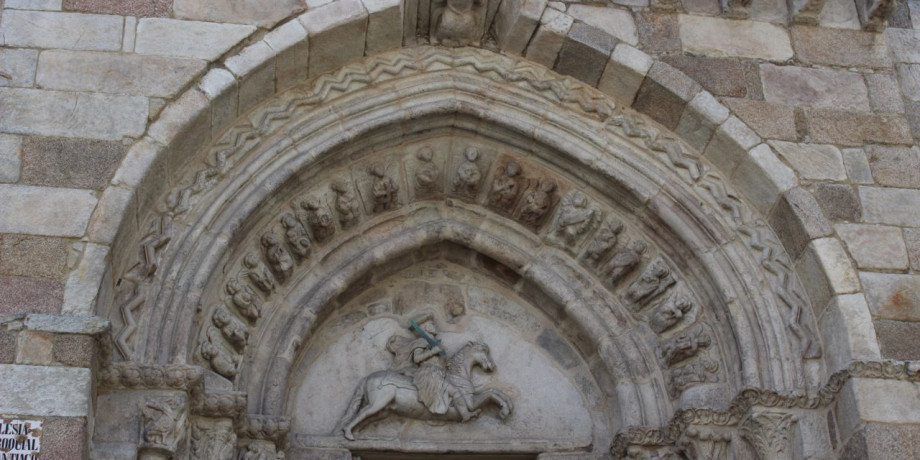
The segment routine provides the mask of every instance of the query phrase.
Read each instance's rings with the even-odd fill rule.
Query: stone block
[[[841,395],[848,399],[852,398],[855,402],[854,410],[858,411],[857,417],[863,422],[904,423],[920,423],[920,397],[918,397],[918,383],[900,380],[874,379],[857,378],[851,380],[842,391],[849,394]],[[841,425],[842,431],[845,425]]]
[[[701,85],[705,89],[717,96],[744,98],[758,97],[762,93],[759,69],[754,61],[729,58],[703,57],[682,55],[664,56],[662,60],[683,72]]]
[[[310,10],[298,18],[309,34],[309,75],[314,76],[337,68],[364,55],[367,27],[367,12],[359,0],[341,0]]]
[[[59,279],[64,275],[68,255],[71,244],[68,240],[59,238],[39,237],[27,235],[6,235],[0,243],[0,274],[6,275],[30,277]]]
[[[303,10],[304,2],[297,0],[174,0],[173,5],[173,11],[177,18],[223,23],[251,24],[269,28],[274,24],[296,12]]]
[[[771,24],[759,22],[731,20],[701,16],[679,15],[680,36],[683,50],[690,53],[711,56],[743,57],[776,61],[784,61],[793,57],[793,52],[789,36],[784,28]]]
[[[835,227],[838,234],[842,238],[859,268],[867,270],[906,270],[908,266],[908,259],[906,249],[900,229],[896,227],[854,224],[840,224]]]
[[[549,68],[553,68],[566,37],[574,22],[572,17],[551,8],[545,9],[541,18],[539,27],[530,42],[525,55],[528,59]]]
[[[89,458],[87,417],[45,417],[43,421],[42,456],[48,459]]]
[[[846,67],[890,68],[892,63],[885,40],[875,33],[836,28],[803,26],[794,26],[791,31],[794,49],[798,60],[806,64],[813,64]]]
[[[920,275],[860,272],[860,278],[864,286],[867,301],[874,317],[880,319],[902,320],[907,321],[920,321]]]
[[[820,143],[828,143],[851,146],[860,146],[865,143],[870,142],[893,144],[909,144],[913,142],[910,126],[906,117],[900,114],[874,114],[832,109],[817,108],[805,110],[804,114],[809,134],[813,142]]]
[[[920,101],[920,64],[898,64],[896,68],[900,82],[900,86],[904,96],[911,101]]]
[[[793,141],[797,140],[797,132],[794,117],[794,110],[792,106],[756,100],[726,98],[722,100],[733,114],[750,126],[757,134],[766,139]]]
[[[183,168],[185,162],[203,143],[208,141],[211,129],[209,101],[204,94],[196,89],[192,89],[187,91],[177,100],[168,106],[162,113],[157,121],[151,125],[148,131],[149,136],[160,143],[169,146],[167,166],[176,173]]]
[[[156,164],[156,160],[162,156],[165,149],[162,145],[157,143],[149,138],[145,138],[135,143],[127,152],[124,159],[115,174],[112,180],[112,184],[135,188],[139,186],[144,178],[152,174],[151,168]]]
[[[500,49],[505,52],[516,55],[523,53],[539,24],[547,3],[547,0],[523,0],[511,2],[502,2],[499,6],[495,19],[494,28]]]
[[[866,74],[865,77],[869,93],[871,107],[874,111],[881,112],[889,112],[900,113],[904,112],[904,106],[900,90],[896,76],[886,74],[877,73],[873,74]]]
[[[114,16],[57,12],[14,10],[6,10],[0,20],[0,44],[17,47],[34,48],[52,48],[82,50],[117,51],[121,49],[123,28],[123,17]]]
[[[920,29],[916,30],[892,28],[885,29],[884,35],[895,62],[902,63],[916,63],[920,64]]]
[[[89,216],[97,201],[91,191],[69,189],[0,184],[0,215],[5,216],[0,222],[0,233],[17,233],[52,236],[82,236],[86,228]]]
[[[627,106],[631,106],[640,87],[653,63],[653,59],[643,52],[629,45],[620,43],[614,50],[598,83],[598,89],[611,96],[620,104]]]
[[[903,228],[903,234],[910,262],[911,270],[920,271],[920,228]]]
[[[662,14],[646,11],[637,11],[635,16],[637,31],[641,47],[648,52],[654,54],[674,52],[680,51],[681,47],[678,22],[676,15]]]
[[[171,6],[173,2],[170,0],[121,0],[117,1],[97,0],[64,0],[63,5],[65,10],[93,13],[110,14],[123,16],[146,17],[164,17],[169,16]]]
[[[62,7],[62,0],[6,0],[3,6],[3,8],[33,10],[37,10],[60,11]]]
[[[817,180],[843,180],[847,178],[841,152],[835,147],[831,145],[796,143],[777,141],[770,141],[770,145],[775,149],[780,156],[792,166],[801,178]]]
[[[21,331],[18,335],[17,353],[16,360],[16,364],[39,365],[49,365],[52,361],[52,334],[43,332],[29,331]]]
[[[131,54],[122,54],[76,51],[51,50],[42,53],[39,63],[36,80],[41,87],[48,89],[168,97],[172,97],[191,81],[204,72],[206,63],[200,60],[195,60]]]
[[[20,135],[0,134],[0,183],[14,183],[19,180],[21,167],[21,145],[22,141]]]
[[[308,78],[308,70],[309,44],[307,32],[299,21],[290,21],[265,36],[264,41],[278,53],[275,61],[276,87],[278,92]],[[213,121],[216,125],[219,118],[215,112]]]
[[[635,22],[629,10],[602,6],[595,6],[583,4],[573,4],[567,9],[567,13],[574,18],[602,31],[614,37],[619,40],[634,46],[638,45],[638,37]]]
[[[632,107],[649,116],[671,130],[676,129],[684,110],[689,102],[701,89],[700,85],[678,70],[671,66],[661,62],[653,63],[637,94]]]
[[[259,41],[245,48],[239,53],[226,59],[225,65],[231,72],[237,76],[239,81],[238,108],[239,112],[245,112],[275,93],[275,57],[277,52],[264,41]]]
[[[859,194],[863,209],[863,217],[866,222],[906,226],[920,226],[920,215],[917,211],[920,207],[920,190],[871,187],[859,187]]]
[[[53,362],[66,366],[92,368],[96,354],[95,343],[95,338],[86,335],[66,334],[55,334],[52,339]]]
[[[820,333],[824,341],[824,358],[830,373],[846,368],[854,360],[875,360],[881,357],[878,342],[870,313],[863,294],[849,294],[834,297],[821,314],[818,323]]]
[[[873,184],[874,182],[866,155],[863,149],[857,148],[846,148],[841,150],[847,173],[851,181],[858,184]]]
[[[87,243],[82,257],[76,267],[71,271],[65,286],[64,299],[61,309],[63,314],[84,315],[89,315],[93,313],[103,277],[107,268],[106,258],[109,252],[109,247],[92,243]]]
[[[794,260],[799,258],[811,240],[828,236],[832,233],[832,227],[823,214],[819,205],[812,195],[802,188],[794,188],[784,193],[769,217],[769,222],[787,251]]]
[[[84,416],[88,414],[91,394],[91,370],[82,368],[54,367],[0,364],[0,385],[6,390],[0,393],[0,413],[42,416]]]
[[[815,183],[811,190],[823,211],[826,218],[832,221],[859,221],[861,217],[861,211],[858,198],[854,189],[849,184]]]
[[[0,364],[10,364],[14,363],[17,352],[18,332],[6,330],[0,330]]]
[[[760,137],[739,119],[731,115],[715,132],[709,144],[703,154],[722,172],[730,174],[739,163],[747,157],[748,150],[761,142]]]
[[[224,128],[226,124],[236,120],[238,113],[238,83],[234,75],[224,69],[216,68],[210,70],[199,82],[199,88],[211,102],[212,106],[211,112],[212,122],[212,136],[218,135]]]
[[[701,91],[692,99],[683,113],[676,129],[676,133],[685,141],[698,151],[705,150],[716,128],[729,117],[729,110],[713,97],[709,92]]]
[[[35,75],[39,51],[38,50],[24,49],[4,49],[0,48],[0,87],[32,87],[35,82]]]
[[[878,320],[873,324],[878,335],[878,339],[881,350],[882,357],[886,359],[909,360],[920,360],[920,343],[917,339],[920,335],[920,322],[910,321]]]
[[[52,136],[65,136],[98,139],[120,140],[124,137],[138,136],[144,132],[147,120],[148,102],[145,97],[90,93],[81,93],[12,88],[0,88],[0,103],[4,108],[0,113],[0,131],[23,134],[34,134]]]
[[[914,138],[920,140],[920,102],[912,101],[905,101],[905,113],[909,128]]]
[[[600,29],[580,23],[574,23],[564,41],[554,68],[558,72],[575,78],[592,86],[597,86],[617,42],[615,38]]]
[[[227,24],[159,18],[143,18],[138,21],[135,52],[139,54],[167,56],[201,59],[211,61],[215,60],[228,51],[232,47],[255,32],[256,28],[248,25]]]
[[[63,300],[64,282],[56,280],[0,276],[0,313],[21,313],[28,312],[51,313],[59,313]]]
[[[920,30],[920,0],[909,0],[907,1],[911,23],[914,29]]]
[[[766,63],[760,65],[764,95],[767,101],[791,105],[805,105],[856,111],[869,111],[870,107],[867,88],[861,74],[839,70],[817,69],[789,66],[779,66]]]
[[[22,146],[22,171],[20,183],[32,185],[102,190],[109,182],[127,148],[122,142],[92,140],[72,138],[63,138],[25,137]]]
[[[832,298],[840,295],[856,293],[860,290],[859,277],[841,243],[835,238],[818,238],[809,244],[797,264],[796,270],[812,302],[813,307],[819,309],[828,303]]]
[[[398,48],[402,45],[403,19],[402,2],[398,0],[361,0],[368,13],[368,19],[365,54],[370,55],[386,50]],[[530,7],[529,13],[534,14],[533,23],[534,28],[545,5],[545,0],[541,1],[524,2]],[[537,13],[532,13],[534,7],[538,8]],[[533,31],[531,27],[528,39]]]
[[[873,177],[877,185],[908,188],[920,188],[920,151],[915,147],[897,147],[873,145],[866,148]]]
[[[797,180],[793,171],[782,163],[770,147],[765,144],[761,144],[749,151],[748,158],[740,163],[732,176],[732,180],[744,193],[753,204],[764,214],[768,213],[773,207],[779,196],[786,191],[797,185]]]
[[[122,42],[122,51],[133,53],[135,48],[137,27],[137,18],[132,16],[125,17],[125,29]]]
[[[114,240],[122,221],[129,221],[136,211],[135,195],[133,190],[111,185],[104,191],[90,221],[87,236],[90,242],[107,244],[111,245]]]

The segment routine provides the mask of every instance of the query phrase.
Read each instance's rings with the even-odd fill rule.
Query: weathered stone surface
[[[874,322],[874,326],[878,334],[882,357],[887,359],[908,360],[920,360],[920,343],[917,339],[920,334],[920,322],[912,321],[878,320]],[[885,458],[899,458],[897,457],[882,457]],[[917,452],[912,450],[903,452]]]
[[[528,59],[550,68],[553,67],[567,35],[574,22],[572,17],[548,7],[543,13],[538,29],[528,45],[525,55]]]
[[[0,413],[23,414],[42,416],[83,416],[88,415],[91,392],[91,370],[81,368],[31,366],[21,365],[0,365],[0,383],[6,390],[0,394]]]
[[[177,20],[162,18],[145,18],[138,21],[135,52],[141,54],[193,58],[211,61],[216,59],[227,51],[233,46],[250,35],[256,30],[254,26]]]
[[[831,300],[824,311],[820,314],[819,327],[821,334],[824,339],[825,359],[831,372],[846,368],[852,360],[869,360],[878,359],[881,355],[876,334],[866,301],[862,294],[848,294],[838,296]]]
[[[499,7],[493,27],[497,34],[496,40],[503,51],[513,54],[519,54],[524,51],[538,26],[546,6],[546,0],[525,0],[518,2],[502,2]],[[399,13],[399,2],[395,2]],[[368,39],[369,45],[372,40]]]
[[[709,92],[701,91],[690,101],[681,118],[675,132],[684,140],[699,151],[704,151],[716,128],[729,117],[729,110],[715,99]]]
[[[861,212],[858,197],[854,189],[848,184],[816,183],[813,187],[812,191],[816,199],[823,210],[826,217],[833,221],[858,221],[861,217]]]
[[[908,63],[920,63],[920,30],[916,30],[892,28],[887,28],[884,33],[887,42],[895,62]]]
[[[794,118],[794,110],[792,106],[755,100],[727,98],[722,101],[735,115],[746,123],[763,138],[790,141],[797,141],[797,133]]]
[[[747,155],[748,150],[761,142],[760,137],[737,117],[731,116],[719,126],[704,153],[717,168],[729,174]]]
[[[835,227],[860,269],[875,270],[906,270],[908,266],[908,259],[905,245],[899,228],[883,226],[852,224],[840,224]]]
[[[106,258],[109,252],[108,246],[91,243],[87,243],[82,257],[77,265],[71,272],[66,283],[64,299],[61,309],[62,313],[77,315],[90,315],[94,310],[97,298],[106,268]]]
[[[276,86],[278,91],[284,90],[297,83],[306,79],[308,75],[309,42],[307,32],[299,21],[289,21],[265,36],[264,40],[277,54],[275,61]],[[222,126],[223,115],[217,114],[224,111],[216,106],[212,113],[212,122],[214,127]],[[229,108],[233,103],[233,97],[223,97],[223,105]],[[228,113],[226,121],[232,120]]]
[[[22,168],[21,183],[31,185],[103,190],[111,178],[127,148],[123,143],[111,141],[102,141],[68,138],[25,137],[22,146]]]
[[[16,277],[0,276],[0,313],[23,313],[27,312],[50,313],[59,313],[63,298],[64,283],[62,281],[45,279],[35,279]]]
[[[864,285],[866,298],[874,317],[884,319],[911,321],[920,321],[920,275],[860,272],[860,279]]]
[[[886,186],[912,188],[920,188],[920,153],[917,148],[881,146],[875,145],[867,147],[868,159],[872,172],[872,176],[877,184]]]
[[[805,110],[805,117],[810,135],[813,142],[858,146],[868,142],[899,144],[909,144],[913,142],[910,126],[906,117],[899,114],[873,114],[822,108]]]
[[[804,63],[848,67],[889,68],[892,63],[885,40],[877,34],[855,30],[821,27],[797,26],[792,28],[792,39],[797,58]]]
[[[832,233],[832,227],[823,214],[818,204],[809,192],[801,188],[794,188],[784,193],[769,217],[769,222],[793,259],[797,259],[812,239],[828,236]]]
[[[792,105],[804,105],[860,111],[869,111],[868,91],[861,75],[845,71],[761,64],[761,72],[764,94],[767,101]]]
[[[910,130],[915,139],[920,139],[920,102],[912,101],[909,100],[905,102],[905,114],[908,121]]]
[[[614,37],[597,28],[580,23],[575,23],[570,29],[560,51],[554,70],[563,74],[571,76],[592,86],[596,86],[605,68],[617,41]]]
[[[920,213],[915,211],[920,208],[920,190],[871,187],[859,187],[859,194],[863,209],[863,215],[866,222],[899,225],[920,226]]]
[[[680,51],[681,47],[679,32],[679,28],[676,15],[672,15],[660,14],[647,11],[640,11],[635,13],[636,24],[640,46],[648,52],[655,54]]]
[[[90,213],[97,202],[91,191],[18,185],[0,185],[0,214],[6,217],[0,221],[0,233],[20,233],[53,236],[83,236]]]
[[[116,51],[122,47],[123,17],[55,12],[13,10],[7,10],[0,20],[0,43],[9,46],[40,48],[55,48],[85,50],[103,50]]]
[[[920,64],[898,64],[896,67],[902,92],[907,99],[914,101],[920,101]]]
[[[87,417],[45,417],[43,421],[42,455],[48,458],[64,458],[76,454],[85,458],[89,456],[87,428]]]
[[[652,65],[639,91],[633,104],[633,108],[648,115],[671,130],[676,129],[684,109],[692,98],[701,91],[700,85],[675,68],[663,63],[659,62]]]
[[[748,159],[740,163],[732,176],[733,180],[757,208],[766,214],[771,210],[779,195],[797,185],[797,180],[794,172],[780,161],[778,157],[768,145],[762,144],[750,150]]]
[[[2,6],[6,8],[32,10],[43,10],[60,11],[62,6],[62,0],[6,0]]]
[[[401,0],[361,0],[368,13],[368,20],[365,53],[369,55],[385,50],[397,48],[402,45],[403,24],[402,26],[403,15],[401,5]],[[545,0],[525,2],[527,7],[518,26],[528,30],[527,37],[531,36],[541,13],[545,5]],[[532,26],[529,30],[523,23],[532,22]],[[525,41],[516,53],[520,53],[526,45]]]
[[[86,335],[68,334],[55,334],[52,339],[53,361],[62,365],[74,367],[91,367],[95,357],[95,338]]]
[[[781,27],[766,23],[747,21],[737,21],[699,16],[679,15],[681,41],[684,51],[712,56],[730,56],[756,58],[778,61],[784,61],[794,56],[788,33]]]
[[[817,313],[834,297],[844,294],[850,294],[860,291],[860,280],[850,258],[837,238],[819,238],[812,241],[807,247],[797,264],[797,271]]]
[[[195,60],[131,54],[119,54],[92,52],[51,50],[41,54],[36,81],[44,88],[51,89],[167,97],[172,97],[181,89],[204,71],[206,63],[200,60]]]
[[[71,244],[68,240],[57,238],[37,237],[25,235],[6,235],[0,244],[0,274],[18,276],[46,278],[61,278],[64,273],[69,249]]]
[[[298,0],[175,0],[172,5],[176,18],[216,22],[223,22],[269,26],[286,17],[303,9],[303,2]]]
[[[694,13],[711,16],[717,16],[722,13],[722,9],[719,0],[683,0],[681,3],[684,8],[690,13]]]
[[[364,55],[367,26],[367,12],[359,0],[341,0],[310,10],[298,18],[309,34],[309,75],[313,76],[339,67],[348,62]]]
[[[17,135],[0,134],[0,183],[16,183],[19,179],[21,168],[21,137]]]
[[[892,112],[899,113],[904,112],[904,106],[897,78],[895,75],[875,73],[876,74],[866,74],[865,77],[869,92],[870,102],[872,109],[879,112]]]
[[[802,178],[820,180],[843,180],[847,177],[841,153],[837,148],[831,145],[808,144],[777,141],[770,141],[770,145],[776,150],[778,154],[790,164]]]
[[[0,87],[32,87],[35,82],[35,73],[37,64],[38,54],[38,50],[22,49],[8,49],[0,48]]]
[[[53,136],[71,136],[87,138],[119,140],[126,136],[137,136],[144,132],[147,118],[148,104],[147,98],[136,96],[127,96],[91,93],[80,93],[12,88],[0,88],[0,103],[4,108],[0,113],[0,131],[24,134],[33,134]]]
[[[18,333],[14,331],[0,330],[0,364],[11,364],[14,362],[17,352]]]
[[[606,7],[581,4],[573,4],[567,9],[567,14],[614,37],[619,40],[634,46],[638,44],[638,37],[635,23],[632,16],[628,10]]]
[[[916,270],[920,270],[920,229],[916,228],[903,228],[903,234],[910,261],[911,269]]]
[[[21,331],[18,337],[16,364],[41,365],[47,365],[51,364],[52,358],[52,335],[44,332]]]
[[[870,184],[874,183],[866,154],[864,150],[859,148],[846,148],[841,150],[845,166],[849,177],[854,183],[861,184]]]
[[[172,0],[121,0],[117,1],[97,0],[64,0],[63,4],[64,10],[93,13],[108,14],[139,17],[165,17],[169,15],[172,4]]]
[[[653,60],[650,56],[627,44],[619,44],[613,52],[601,77],[597,88],[613,97],[621,104],[631,106],[640,87],[646,75],[653,64]]]
[[[681,55],[673,56],[665,56],[662,60],[680,70],[697,82],[705,89],[717,96],[736,97],[740,98],[749,97],[761,94],[759,69],[754,61],[725,58],[699,57]]]

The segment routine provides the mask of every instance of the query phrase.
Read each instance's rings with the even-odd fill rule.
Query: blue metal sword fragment
[[[437,346],[441,344],[441,340],[433,338],[429,335],[417,324],[415,320],[410,319],[410,325],[421,337],[425,339],[428,344],[428,349],[432,349]],[[442,347],[440,351],[441,356],[446,358],[446,353]]]

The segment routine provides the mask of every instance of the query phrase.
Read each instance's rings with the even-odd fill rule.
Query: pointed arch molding
[[[808,300],[780,243],[758,214],[706,160],[643,116],[618,106],[599,91],[524,60],[470,48],[417,47],[373,56],[280,93],[242,117],[209,147],[186,159],[169,158],[171,170],[184,172],[168,180],[172,188],[138,210],[139,222],[150,233],[119,236],[113,255],[114,292],[99,307],[115,324],[115,343],[125,359],[154,364],[184,362],[205,366],[229,389],[248,392],[250,414],[284,415],[284,397],[298,352],[345,294],[372,279],[384,267],[424,247],[460,246],[515,273],[518,288],[533,287],[558,307],[554,313],[576,325],[573,337],[585,361],[596,360],[620,393],[616,426],[664,426],[678,407],[726,407],[730,397],[751,386],[786,393],[802,391],[819,380],[821,347]],[[682,297],[694,304],[694,324],[677,325],[676,329],[702,328],[711,339],[711,377],[700,362],[670,366],[663,350],[674,335],[648,323],[658,307]],[[492,186],[511,162],[521,165],[520,190],[508,209],[489,201]],[[336,219],[335,233],[327,239],[295,214],[309,211],[303,201],[319,195],[321,207]],[[475,194],[456,189],[453,181],[470,145],[481,153],[474,162],[483,176]],[[432,144],[439,178],[434,191],[420,192],[414,174],[421,160],[416,151]],[[595,213],[587,225],[568,239],[558,225],[564,211],[582,198]],[[611,281],[612,259],[638,240],[648,247],[638,266],[617,282]],[[223,308],[249,336],[247,344],[236,347],[215,331],[212,316]],[[343,178],[358,207],[356,225],[344,226],[333,182]],[[398,205],[375,208],[372,183],[387,176],[398,185]],[[546,213],[527,217],[523,204],[546,182],[553,181]],[[645,298],[636,293],[662,266],[673,281]],[[233,293],[241,290],[258,298],[262,314],[246,317],[245,307],[234,304]],[[681,366],[693,366],[704,377],[674,389]],[[248,272],[274,279],[275,287],[262,290]],[[589,250],[602,248],[599,265],[588,260]],[[271,252],[287,254],[289,265],[271,259]],[[298,247],[297,232],[309,240],[310,249]],[[380,178],[369,171],[380,164]],[[228,290],[231,279],[241,285]]]

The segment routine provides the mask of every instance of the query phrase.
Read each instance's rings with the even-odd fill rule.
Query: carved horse
[[[362,422],[375,415],[384,411],[414,419],[429,420],[466,421],[456,406],[464,403],[473,416],[479,415],[482,406],[490,402],[499,407],[499,417],[504,420],[513,410],[511,399],[497,389],[489,388],[475,390],[471,380],[472,369],[477,366],[489,373],[497,368],[491,358],[488,346],[479,342],[469,342],[448,359],[445,384],[453,387],[464,401],[452,401],[446,414],[434,414],[419,400],[418,391],[412,381],[412,377],[404,375],[394,370],[385,370],[372,373],[359,383],[347,410],[339,425],[347,440],[354,440],[353,429]]]

